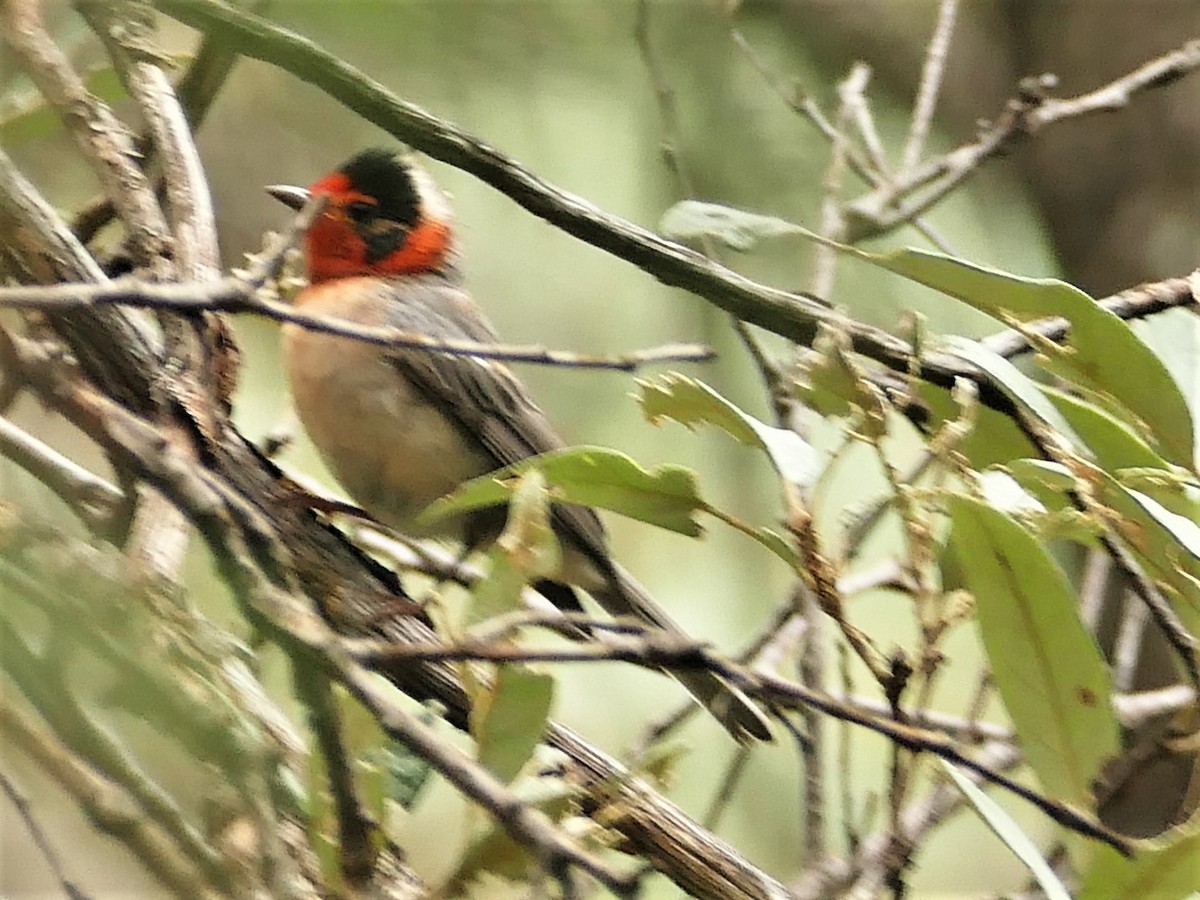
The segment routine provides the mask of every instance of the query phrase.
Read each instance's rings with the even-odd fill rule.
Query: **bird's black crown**
[[[378,213],[383,217],[410,227],[416,224],[421,214],[421,198],[411,170],[403,154],[387,148],[372,148],[359,152],[339,169],[350,179],[353,189],[378,200]]]

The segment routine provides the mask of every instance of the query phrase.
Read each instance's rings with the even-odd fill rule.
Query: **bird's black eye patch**
[[[408,228],[399,223],[385,219],[376,218],[368,227],[357,229],[366,246],[366,261],[371,264],[375,263],[390,255],[401,247],[407,239]]]
[[[378,215],[378,205],[364,201],[355,201],[346,205],[345,209],[347,214],[351,220],[360,225],[367,222],[372,218]]]

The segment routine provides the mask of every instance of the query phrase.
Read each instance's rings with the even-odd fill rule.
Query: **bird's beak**
[[[309,200],[310,192],[305,189],[288,185],[271,185],[264,188],[267,193],[295,211],[300,211]]]

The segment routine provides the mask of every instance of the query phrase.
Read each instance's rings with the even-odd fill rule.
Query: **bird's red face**
[[[446,266],[452,251],[451,213],[448,201],[423,170],[389,150],[368,150],[356,155],[339,169],[312,184],[306,192],[281,187],[268,189],[275,197],[298,209],[309,194],[328,197],[325,208],[306,233],[305,245],[310,281],[314,283],[345,277],[368,275],[385,277],[436,271]]]

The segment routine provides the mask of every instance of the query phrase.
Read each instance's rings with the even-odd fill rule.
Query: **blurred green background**
[[[268,13],[362,69],[399,95],[475,134],[549,181],[650,229],[681,195],[661,153],[664,121],[634,35],[637,5],[626,0],[307,2],[276,0]],[[1078,122],[984,171],[927,219],[962,257],[1029,275],[1067,274],[1100,294],[1144,278],[1181,274],[1194,265],[1196,241],[1194,175],[1180,183],[1174,167],[1155,166],[1137,110],[1082,129]],[[724,314],[687,293],[665,288],[633,267],[564,235],[469,176],[431,160],[428,166],[456,203],[470,286],[506,340],[590,353],[616,353],[677,340],[710,342],[721,354],[716,363],[683,368],[757,415],[769,417],[759,381]],[[651,2],[650,39],[679,108],[678,150],[695,180],[698,197],[816,225],[828,148],[819,135],[776,96],[730,40],[721,5],[698,0]],[[260,248],[264,230],[283,227],[288,214],[261,191],[268,182],[308,183],[363,146],[394,142],[316,90],[263,63],[241,61],[200,133],[228,267]],[[971,138],[975,118],[995,115],[1019,76],[1051,68],[1063,74],[1064,91],[1087,89],[1184,40],[1196,16],[1186,4],[1151,0],[1163,18],[1131,49],[1120,16],[1138,3],[965,3],[949,64],[944,111],[931,151]],[[823,2],[743,3],[735,22],[769,65],[832,112],[836,83],[860,57],[876,69],[867,91],[884,143],[897,161],[935,4],[926,0]],[[780,513],[772,476],[762,459],[718,434],[643,422],[630,376],[523,366],[521,374],[569,442],[616,446],[646,465],[667,461],[694,467],[711,501],[753,523],[772,524]],[[789,592],[787,573],[764,551],[714,524],[703,542],[610,519],[616,554],[689,630],[736,652]],[[802,866],[799,762],[787,739],[756,751],[721,834],[784,881]],[[618,754],[638,736],[638,723],[685,697],[669,679],[615,665],[562,668],[558,716]],[[958,897],[1020,887],[1024,871],[983,827],[961,817],[922,852],[911,880],[914,897]],[[935,330],[979,334],[995,327],[951,301],[845,261],[832,300],[862,319],[891,327],[905,309],[921,310]],[[275,325],[241,318],[237,324],[246,358],[235,418],[253,440],[273,429],[287,408]],[[401,823],[400,842],[429,879],[443,875],[478,819],[441,786]],[[40,136],[5,147],[54,202],[69,211],[91,196],[96,186],[62,138]],[[671,797],[700,816],[735,748],[714,725],[697,719],[684,733],[693,750],[678,768]],[[784,241],[725,262],[764,283],[803,290],[811,283],[813,250],[805,243]],[[854,601],[850,616],[883,645],[912,643],[911,611],[900,596],[881,592]],[[0,842],[0,891],[30,898],[46,874],[33,871],[27,840],[5,810]],[[820,510],[823,529],[834,538],[846,509],[878,495],[876,468],[852,458]],[[887,788],[884,743],[858,735],[854,748],[857,800]],[[1195,103],[1184,113],[1183,90],[1168,100],[1147,99],[1170,141],[1200,142]],[[190,575],[212,616],[239,634],[246,630],[198,551]],[[99,843],[90,887],[119,872],[106,896],[154,896],[152,887],[134,885]],[[97,58],[78,23],[63,11],[56,24],[83,65]],[[283,457],[284,466],[328,480],[310,448],[302,441]],[[973,631],[962,627],[946,644],[949,655],[971,667],[977,653]],[[1104,247],[1110,217],[1122,222],[1122,251],[1095,260],[1085,247]],[[971,684],[950,679],[938,699],[948,711],[961,711]],[[1163,328],[1186,360],[1195,338],[1189,319]],[[171,24],[165,32],[171,52],[188,53],[195,35]],[[1069,51],[1049,8],[1078,23]],[[1153,199],[1157,234],[1138,230],[1138,211]],[[1078,27],[1089,6],[1111,8],[1108,22]],[[1092,185],[1076,170],[1084,163],[1109,173],[1104,187]],[[1111,168],[1141,155],[1144,183]],[[901,232],[877,246],[926,245],[914,232]],[[0,489],[33,497],[0,465]],[[1014,5],[1047,22],[1040,32],[1011,12]],[[1037,817],[1017,808],[1035,835],[1048,831]],[[22,407],[22,422],[44,428],[36,408]],[[887,548],[876,541],[864,566]],[[1083,157],[1072,140],[1095,148]],[[1195,377],[1181,361],[1180,379]]]

